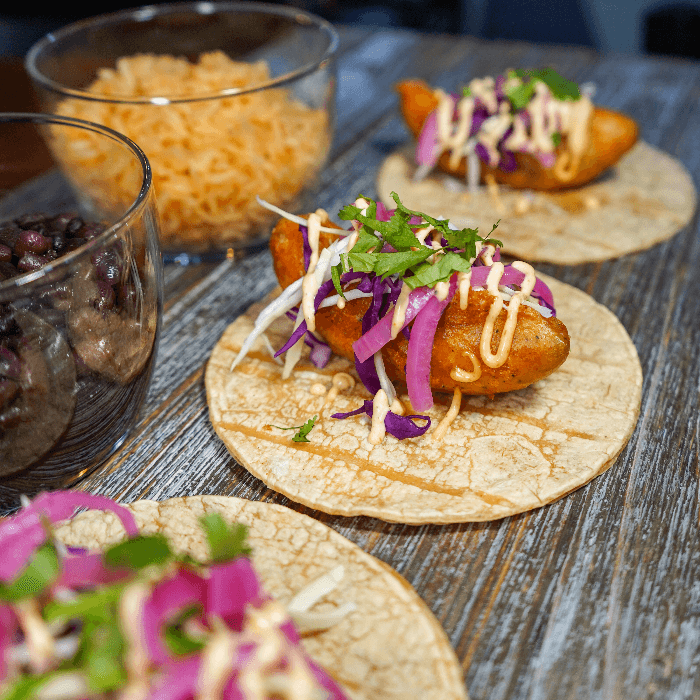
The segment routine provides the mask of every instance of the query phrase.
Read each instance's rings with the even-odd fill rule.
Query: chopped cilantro
[[[104,692],[118,689],[126,683],[127,675],[122,663],[121,658],[126,646],[125,642],[116,619],[96,621],[88,619],[84,624],[81,635],[81,646],[76,661],[83,669],[87,676],[90,687],[95,691]]]
[[[107,587],[84,593],[74,599],[63,601],[55,600],[48,602],[44,609],[44,618],[48,623],[57,620],[82,619],[87,617],[94,620],[108,620],[111,616],[112,606],[116,605],[121,597],[126,584],[116,584]]]
[[[473,94],[472,93],[471,89],[467,86],[462,89],[462,93],[463,97],[469,97]]]
[[[554,132],[552,135],[552,140],[555,147],[559,146],[562,140],[562,134],[559,132]]]
[[[564,78],[551,67],[538,70],[524,69],[515,70],[510,74],[523,79],[522,85],[509,90],[507,95],[516,110],[525,106],[534,93],[534,84],[539,81],[545,83],[557,100],[578,100],[581,95],[577,84]],[[523,105],[522,101],[528,92],[529,96]]]
[[[524,82],[507,88],[506,95],[510,101],[514,110],[518,111],[526,107],[534,95],[535,89],[533,80],[528,82]]]
[[[319,415],[315,415],[300,426],[285,427],[277,426],[271,426],[281,430],[298,430],[292,438],[293,442],[310,442],[307,436],[313,428]]]
[[[217,513],[209,513],[201,518],[200,522],[205,533],[209,544],[211,560],[220,563],[230,561],[239,556],[248,556],[252,551],[246,542],[248,529],[245,525],[236,522],[230,526],[226,523],[221,515]]]
[[[359,232],[359,239],[351,251],[342,255],[336,274],[351,271],[373,273],[382,278],[395,275],[402,279],[412,288],[423,286],[434,287],[438,282],[448,280],[454,272],[470,270],[471,261],[476,255],[476,244],[487,240],[495,228],[496,224],[486,238],[479,237],[477,229],[466,228],[459,230],[451,229],[448,220],[436,219],[424,213],[409,209],[402,204],[397,193],[391,193],[397,206],[389,222],[378,221],[370,214],[376,211],[376,203],[372,202],[365,215],[354,205],[345,206],[339,214],[341,219],[360,221],[363,225]],[[447,242],[447,247],[434,249],[421,243],[412,229],[430,224]],[[490,240],[494,245],[501,246],[500,241]],[[435,255],[434,263],[427,260]]]
[[[171,559],[173,555],[165,537],[159,534],[153,535],[141,535],[119,543],[109,548],[104,555],[105,564],[111,568],[119,568],[140,569],[148,566],[162,564]]]
[[[165,643],[173,654],[181,656],[202,650],[205,645],[202,640],[191,637],[184,631],[183,626],[186,621],[201,612],[201,607],[197,605],[193,605],[184,609],[171,624],[166,627],[164,635],[164,639]]]

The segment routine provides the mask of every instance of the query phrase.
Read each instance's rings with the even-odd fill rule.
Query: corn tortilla
[[[556,193],[521,191],[499,186],[497,196],[486,187],[473,194],[468,193],[464,184],[437,171],[420,182],[413,182],[414,150],[404,149],[389,156],[378,171],[377,193],[386,206],[394,207],[391,191],[396,192],[408,208],[424,210],[434,216],[442,215],[459,227],[478,227],[480,231],[489,231],[495,219],[501,219],[496,236],[504,242],[503,252],[527,261],[543,261],[561,264],[578,264],[606,260],[641,251],[671,238],[689,223],[695,213],[697,194],[691,175],[680,162],[664,152],[644,142],[638,142],[618,163],[599,179],[585,186]]]
[[[379,446],[368,443],[369,423],[364,416],[338,420],[329,415],[354,410],[369,396],[359,381],[329,404],[312,390],[315,384],[330,387],[334,372],[355,373],[349,361],[336,357],[321,371],[309,363],[307,353],[289,380],[281,380],[282,366],[274,360],[262,339],[232,373],[231,362],[252,328],[258,310],[255,306],[229,326],[215,347],[206,370],[205,381],[212,425],[238,462],[273,489],[304,505],[332,514],[349,516],[364,515],[401,523],[445,523],[494,520],[545,505],[584,485],[611,465],[632,434],[640,410],[642,373],[635,347],[615,315],[583,292],[544,275],[538,275],[551,287],[559,315],[571,335],[571,353],[563,365],[549,377],[525,389],[489,398],[484,396],[462,397],[461,411],[440,442],[431,436],[449,406],[451,395],[428,411],[433,425],[423,437],[400,441],[388,435]],[[283,317],[266,331],[273,348],[280,348],[291,332],[291,322]],[[306,444],[291,441],[292,432],[273,427],[299,426],[315,415],[319,416]]]
[[[160,502],[144,500],[128,504],[144,534],[163,533],[175,549],[201,560],[208,554],[205,538],[198,524],[199,517],[210,512],[218,512],[229,522],[248,524],[253,563],[266,591],[284,604],[306,585],[342,563],[346,573],[338,587],[314,606],[313,610],[328,611],[349,601],[356,603],[356,610],[330,629],[305,636],[303,642],[310,656],[341,684],[351,700],[411,700],[417,697],[433,700],[468,700],[461,669],[443,629],[409,584],[389,567],[373,557],[328,527],[311,518],[281,506],[223,496],[193,496]],[[57,529],[57,537],[69,546],[100,548],[119,541],[126,534],[118,518],[111,512],[85,511]]]

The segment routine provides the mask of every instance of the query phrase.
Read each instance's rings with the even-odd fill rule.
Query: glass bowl
[[[166,260],[214,259],[233,254],[234,249],[264,246],[275,217],[256,202],[256,195],[286,209],[298,210],[311,206],[319,175],[327,163],[335,122],[335,56],[339,37],[327,21],[295,8],[261,3],[193,2],[149,6],[94,17],[67,26],[44,37],[27,53],[26,66],[45,111],[105,124],[139,143],[151,162],[161,218],[161,247]],[[67,146],[62,157],[80,167],[95,156]],[[122,193],[113,186],[120,167],[116,163],[104,176],[104,190],[116,198]]]
[[[99,125],[49,114],[0,114],[0,142],[7,130],[14,134],[18,124],[33,128],[51,145],[66,139],[77,142],[82,138],[124,163],[124,206],[101,196],[102,188],[92,189],[92,182],[106,177],[97,167],[66,174],[59,158],[49,171],[6,193],[0,200],[0,511],[18,506],[18,496],[70,485],[99,465],[120,446],[134,424],[149,384],[159,332],[162,301],[162,263],[158,243],[158,221],[149,164],[143,152],[127,138]]]

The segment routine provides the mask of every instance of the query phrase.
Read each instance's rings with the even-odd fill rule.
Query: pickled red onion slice
[[[387,432],[398,439],[416,438],[422,435],[430,428],[431,420],[429,416],[419,415],[402,416],[389,411],[385,418],[385,427]],[[365,400],[362,406],[355,410],[343,413],[335,413],[331,417],[338,419],[343,419],[365,413],[370,419],[373,415],[373,400]],[[421,420],[425,421],[424,427],[416,425],[415,420]]]
[[[58,491],[50,493],[42,493],[28,506],[12,517],[4,521],[0,527],[0,550],[4,554],[0,560],[0,581],[6,582],[14,578],[27,563],[33,553],[46,539],[46,533],[40,516],[44,516],[53,524],[72,517],[77,508],[85,507],[111,511],[119,517],[128,535],[133,536],[138,535],[138,528],[132,514],[122,506],[105,497],[79,492]]]
[[[356,341],[353,344],[353,349],[358,360],[363,363],[370,358],[391,340],[391,327],[394,313],[386,315]],[[414,289],[410,294],[405,319],[401,329],[405,328],[416,316],[429,300],[434,297],[434,290],[426,287]]]
[[[418,411],[428,410],[433,404],[433,398],[430,383],[430,377],[433,343],[438,324],[444,310],[454,295],[457,286],[456,275],[452,275],[450,282],[449,294],[442,302],[436,296],[432,296],[416,316],[412,329],[407,351],[406,372],[406,380],[409,398],[412,406]]]
[[[416,153],[416,161],[419,166],[425,166],[431,168],[435,166],[438,160],[439,154],[439,142],[437,122],[438,110],[434,110],[427,118],[424,123],[417,142]]]

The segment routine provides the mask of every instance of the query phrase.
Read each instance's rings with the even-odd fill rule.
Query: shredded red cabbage
[[[385,427],[387,432],[398,439],[416,438],[422,435],[430,428],[431,420],[429,416],[425,415],[418,415],[402,416],[389,411],[385,418]],[[332,418],[343,419],[361,414],[365,414],[371,418],[373,414],[373,400],[365,400],[360,408],[349,412],[332,414]],[[425,425],[421,427],[415,424],[413,420],[420,420],[425,421]]]
[[[277,351],[274,356],[277,357],[285,352],[299,341],[308,331],[308,327],[304,319],[294,330],[290,337],[280,350]],[[323,300],[333,292],[335,288],[332,280],[328,280],[320,285],[314,300],[314,306],[316,312],[319,308]],[[341,284],[346,284],[351,281],[365,277],[365,273],[348,272],[341,275]],[[292,315],[287,314],[292,320],[296,320],[296,314],[292,319]]]
[[[556,312],[552,292],[543,281],[537,278],[533,289],[532,296],[540,300],[544,306],[550,310],[553,316],[556,316]],[[504,265],[504,272],[500,284],[504,286],[516,285],[520,286],[525,278],[525,274],[510,265]],[[471,281],[471,287],[485,287],[491,266],[472,266]]]
[[[303,251],[304,269],[308,271],[312,252],[308,236],[308,227],[301,225],[299,227],[302,234],[303,242]]]
[[[363,326],[363,335],[353,343],[353,349],[359,362],[363,362],[369,359],[387,343],[391,340],[391,330],[393,314],[385,316],[365,331]],[[417,314],[434,294],[434,290],[426,287],[420,287],[410,292],[403,328],[413,321]]]

